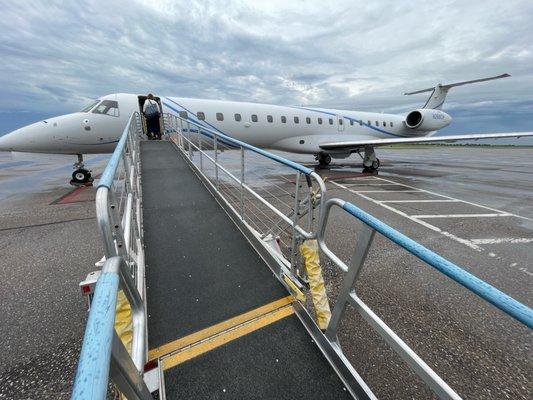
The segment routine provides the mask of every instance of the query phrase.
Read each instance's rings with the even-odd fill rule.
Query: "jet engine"
[[[442,111],[433,109],[418,109],[408,113],[404,122],[406,127],[418,131],[435,131],[443,128],[447,126],[451,123],[452,119],[448,114]]]

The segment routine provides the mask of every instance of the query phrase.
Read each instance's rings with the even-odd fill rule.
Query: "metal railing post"
[[[214,144],[214,157],[215,161],[214,164],[215,170],[215,174],[216,190],[219,191],[219,180],[218,161],[218,139],[216,133],[214,136],[213,134]]]
[[[152,400],[153,398],[143,379],[142,373],[138,371],[122,342],[114,331],[112,342],[112,348],[110,364],[109,375],[112,381],[117,387],[120,392],[128,399],[135,400]]]
[[[189,159],[192,160],[192,144],[190,126],[190,124],[187,120],[187,130],[188,136],[187,134],[188,140],[188,147]]]
[[[367,225],[363,225],[361,231],[358,233],[356,246],[353,253],[348,271],[345,276],[340,290],[325,334],[328,339],[332,341],[336,341],[338,327],[346,308],[349,298],[349,296],[362,269],[376,231]]]
[[[299,213],[299,199],[300,179],[301,175],[298,170],[296,174],[296,179],[294,200],[292,226],[291,254],[290,265],[291,263],[291,274],[296,277],[297,273],[296,264],[297,252],[296,248],[297,244],[297,234],[296,227],[298,223]]]
[[[200,171],[203,172],[203,165],[202,148],[202,141],[201,134],[201,130],[198,126],[198,149],[199,159]]]
[[[245,162],[244,151],[244,147],[240,146],[241,152],[241,166],[240,193],[240,200],[241,216],[241,220],[243,220],[243,222],[245,217],[244,200],[244,194],[245,172]]]
[[[180,117],[179,121],[180,125],[180,129],[181,145],[183,150],[185,151],[184,142],[183,121]]]

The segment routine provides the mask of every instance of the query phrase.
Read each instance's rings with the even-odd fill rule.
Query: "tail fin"
[[[432,92],[430,96],[423,107],[423,108],[436,109],[441,109],[444,102],[447,94],[450,88],[463,85],[481,82],[508,77],[510,77],[510,75],[506,73],[501,75],[468,81],[464,81],[446,85],[438,84],[437,86],[412,92],[404,93],[404,95],[410,95],[422,93],[427,92]]]

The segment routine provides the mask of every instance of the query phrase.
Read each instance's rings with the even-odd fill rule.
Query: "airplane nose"
[[[16,151],[23,152],[28,151],[30,152],[35,151],[39,152],[49,145],[49,139],[47,134],[47,122],[43,121],[37,123],[31,124],[11,132],[1,137],[0,138],[0,151]]]
[[[21,146],[21,134],[20,136],[16,133],[20,130],[17,130],[0,137],[0,151],[14,151]]]

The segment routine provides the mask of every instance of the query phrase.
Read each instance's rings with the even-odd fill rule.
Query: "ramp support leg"
[[[349,300],[349,296],[361,271],[366,258],[375,233],[374,229],[364,224],[361,230],[357,236],[357,243],[353,254],[351,260],[349,268],[344,278],[340,292],[335,303],[331,318],[325,334],[330,341],[337,341],[337,333],[338,327],[346,308],[346,306]]]

